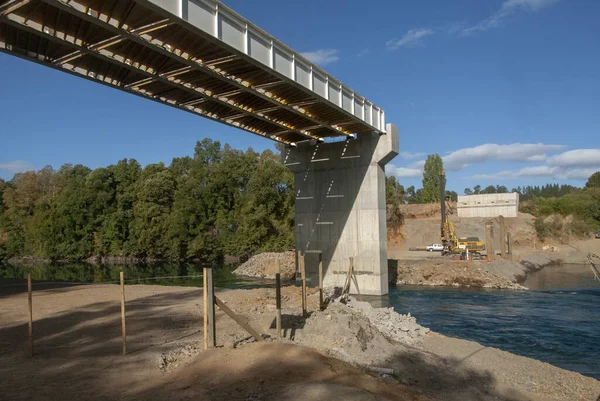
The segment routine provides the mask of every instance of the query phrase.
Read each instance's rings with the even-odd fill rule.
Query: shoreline
[[[36,357],[29,359],[22,351],[27,318],[22,293],[0,297],[4,324],[0,331],[0,374],[16,383],[36,365],[40,373],[28,385],[29,391],[45,385],[44,395],[59,399],[69,399],[64,390],[71,379],[90,390],[87,399],[97,399],[110,394],[116,383],[132,391],[150,381],[178,380],[179,375],[202,362],[202,290],[197,288],[142,285],[126,286],[128,317],[128,346],[132,353],[126,357],[120,356],[119,286],[107,284],[34,291],[34,325]],[[281,342],[299,355],[289,362],[291,371],[298,370],[300,361],[313,351],[292,347],[305,346],[354,365],[393,368],[397,375],[383,379],[390,384],[402,386],[429,399],[459,400],[471,397],[481,400],[536,400],[591,399],[600,393],[600,381],[538,361],[458,338],[448,337],[413,325],[418,323],[401,315],[395,317],[403,328],[395,331],[402,341],[391,341],[385,325],[387,318],[377,318],[386,308],[362,311],[361,306],[352,308],[336,302],[323,312],[318,311],[318,293],[309,290],[308,305],[311,317],[301,320],[300,288],[290,286],[282,288],[284,324],[287,338],[266,345],[246,344],[248,335],[217,308],[217,343],[224,348],[208,351],[218,357],[211,369],[220,370],[218,362],[222,357],[240,355],[260,349],[268,351]],[[217,294],[228,306],[262,332],[276,336],[271,326],[275,312],[274,289],[217,290]],[[19,393],[19,385],[1,388],[8,398]],[[51,375],[56,364],[65,367],[58,373],[63,380]],[[168,360],[170,365],[161,371],[158,364]],[[140,392],[132,395],[130,399],[152,399],[139,396]],[[372,322],[373,317],[379,319],[381,329]],[[44,399],[40,394],[29,399]],[[89,365],[91,355],[96,362]],[[110,388],[103,384],[112,381]]]

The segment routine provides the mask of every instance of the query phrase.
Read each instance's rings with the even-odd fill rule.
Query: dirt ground
[[[388,234],[388,257],[392,259],[398,259],[398,252],[408,251],[412,247],[425,246],[434,243],[440,243],[440,219],[438,210],[436,215],[428,215],[411,218],[407,218],[398,235]],[[531,215],[520,212],[517,218],[505,218],[506,229],[511,232],[514,250],[541,248],[541,244],[536,239],[536,233],[534,225],[535,218]],[[452,214],[449,219],[454,223],[457,236],[476,236],[485,242],[485,224],[489,221],[493,222],[495,235],[494,241],[496,250],[500,250],[499,222],[494,218],[460,218]]]
[[[367,318],[339,303],[322,312],[317,311],[318,297],[314,291],[309,292],[308,305],[311,316],[307,321],[300,317],[300,290],[296,287],[283,287],[283,323],[285,338],[277,342],[246,344],[248,335],[217,308],[217,349],[202,352],[202,289],[193,288],[134,285],[126,287],[128,355],[121,356],[119,287],[115,285],[91,285],[52,287],[34,285],[34,358],[28,357],[27,336],[27,296],[23,285],[0,288],[0,399],[5,400],[281,400],[512,400],[595,400],[600,393],[600,382],[556,367],[470,342],[430,333],[411,344],[395,343],[370,326]],[[216,291],[217,295],[258,330],[274,336],[274,289]],[[356,364],[394,368],[394,376],[370,373]],[[353,359],[354,365],[342,360]]]

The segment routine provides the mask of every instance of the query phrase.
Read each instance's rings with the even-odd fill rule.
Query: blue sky
[[[347,2],[342,0],[291,2],[271,0],[228,0],[226,4],[296,50],[305,53],[326,70],[386,110],[386,120],[399,126],[401,154],[387,168],[388,173],[396,175],[405,186],[419,186],[423,157],[434,152],[444,157],[450,188],[460,191],[475,185],[501,184],[509,187],[556,182],[583,185],[590,174],[600,169],[600,23],[600,2],[593,0],[447,0]],[[57,168],[64,163],[81,163],[93,168],[112,164],[123,158],[134,158],[144,165],[193,153],[195,141],[207,137],[244,149],[250,146],[259,151],[274,146],[270,141],[230,127],[0,53],[0,177],[10,179],[15,172],[52,165]]]

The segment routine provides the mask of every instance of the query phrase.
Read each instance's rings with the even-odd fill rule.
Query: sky
[[[429,153],[442,155],[450,188],[460,193],[467,187],[494,185],[513,187],[554,182],[582,186],[591,174],[600,168],[600,2],[593,0],[425,0],[418,1],[380,0],[361,2],[340,0],[291,2],[276,0],[229,0],[224,3],[317,64],[386,111],[386,120],[399,126],[401,153],[385,169],[405,186],[420,187],[424,160]],[[135,158],[143,165],[192,154],[196,141],[207,137],[243,150],[250,147],[257,151],[274,148],[274,143],[258,136],[54,70],[0,53],[0,178],[9,179],[17,172],[71,163],[95,168],[112,164],[123,158]]]

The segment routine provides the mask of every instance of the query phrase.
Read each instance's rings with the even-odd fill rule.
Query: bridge
[[[384,165],[399,153],[397,127],[386,123],[383,110],[299,54],[217,0],[0,0],[0,51],[210,119],[284,144],[283,162],[294,173],[296,196],[296,248],[305,255],[307,274],[315,278],[319,254],[323,261],[324,285],[343,285],[352,257],[357,280],[352,292],[381,295],[388,292],[385,190]]]

